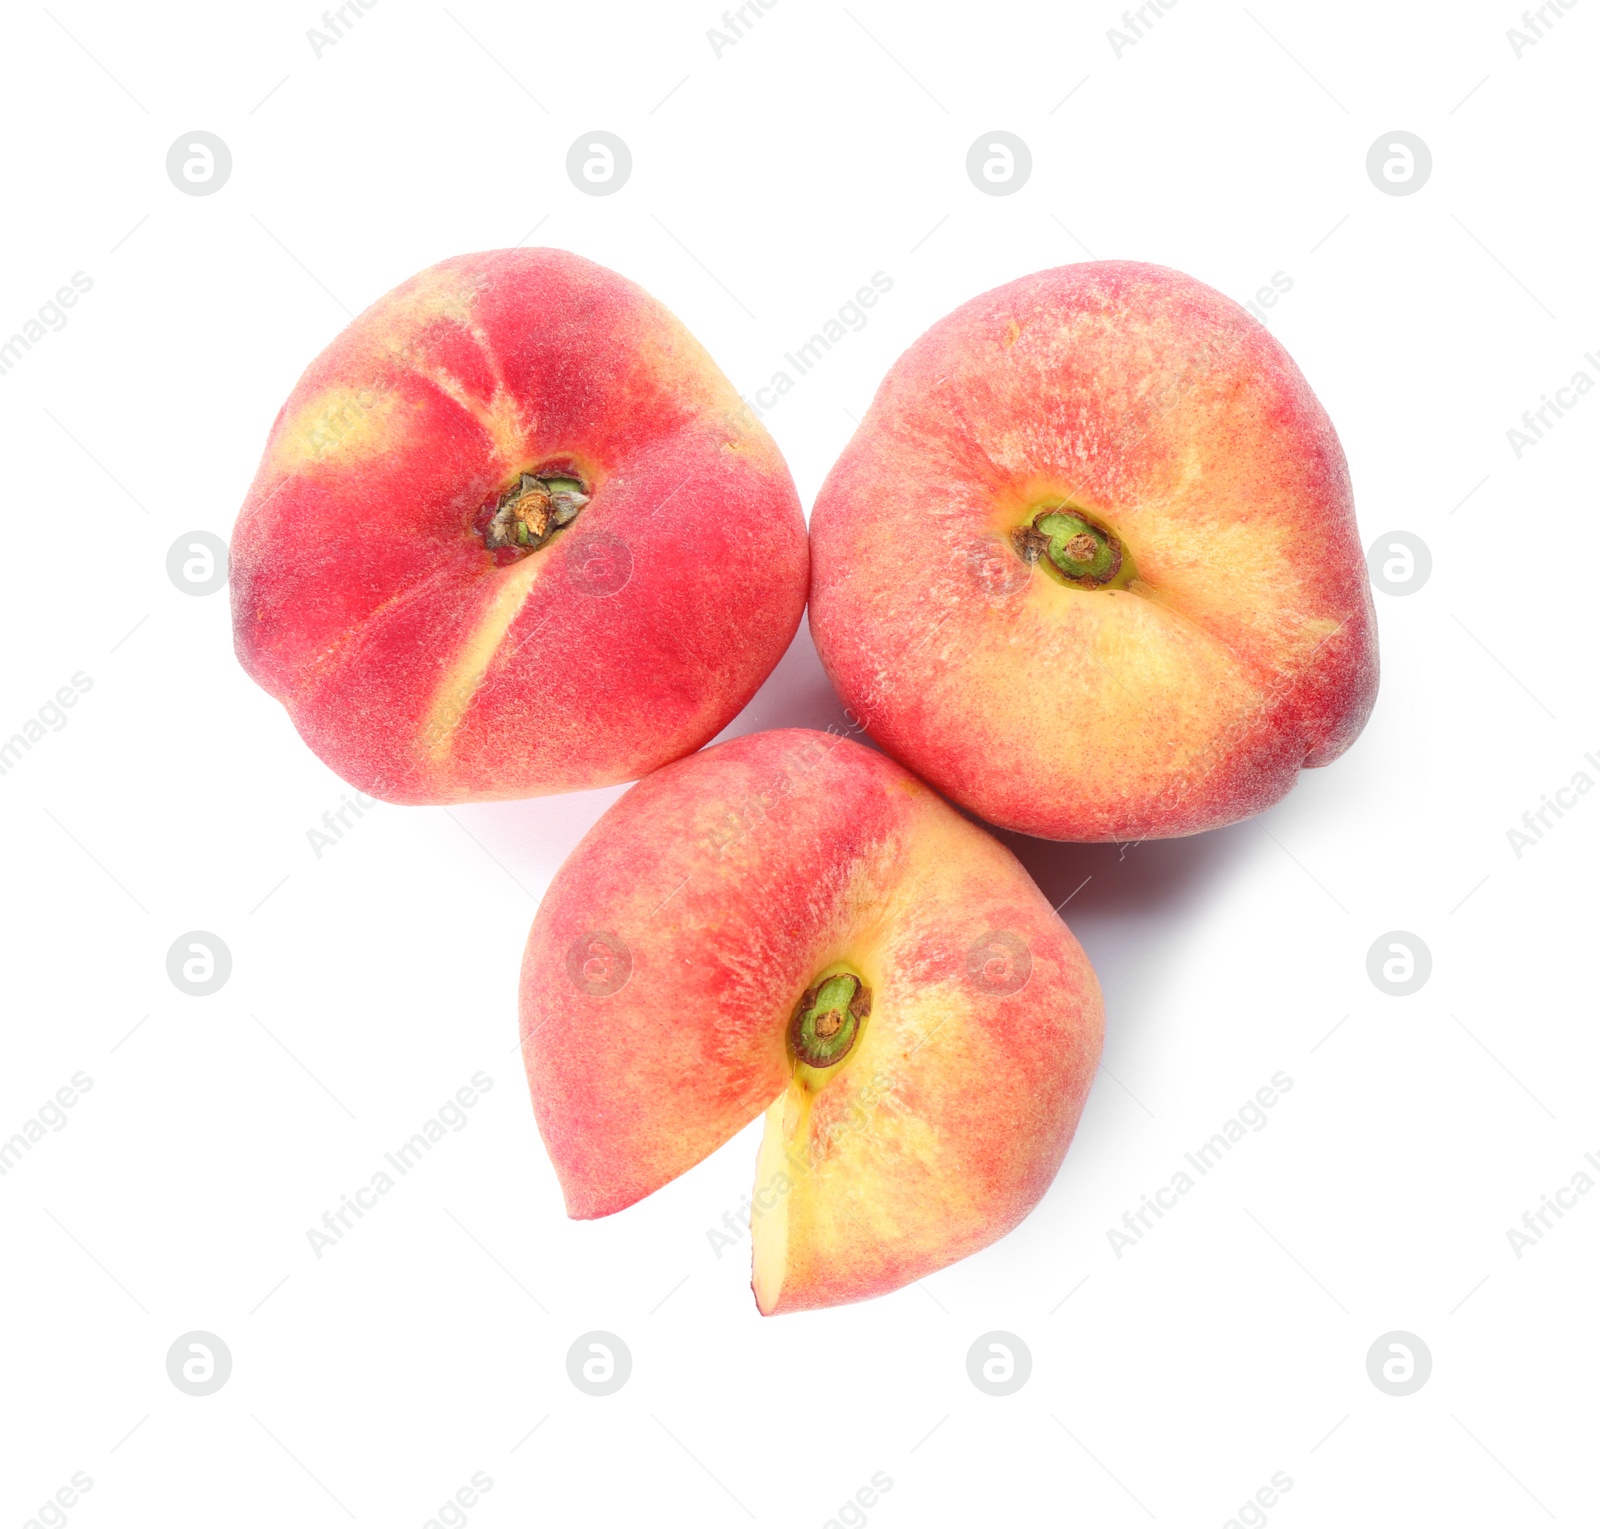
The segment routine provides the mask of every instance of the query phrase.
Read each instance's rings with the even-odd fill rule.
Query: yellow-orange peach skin
[[[706,743],[743,707],[785,650],[803,611],[808,553],[799,502],[780,452],[700,345],[662,305],[617,273],[557,249],[461,255],[418,274],[361,314],[310,366],[278,416],[234,533],[230,558],[236,649],[246,671],[283,704],[309,746],[352,785],[393,802],[443,802],[536,795],[631,780]],[[568,516],[559,526],[550,515],[550,491],[565,490]]]
[[[1099,262],[1041,272],[979,296],[936,324],[897,361],[821,491],[812,516],[811,626],[820,656],[839,693],[880,745],[950,797],[995,824],[1043,837],[1090,841],[1186,835],[1262,811],[1289,790],[1301,768],[1329,764],[1352,743],[1372,709],[1378,681],[1376,633],[1345,459],[1330,421],[1292,360],[1271,334],[1231,300],[1179,272],[1132,262]],[[1089,523],[1079,556],[1114,542],[1124,557],[1119,577],[1060,578],[1023,533],[1037,514],[1061,506]]]
[[[596,824],[552,881],[529,934],[520,985],[523,1050],[538,1124],[574,1218],[618,1212],[682,1174],[766,1111],[753,1203],[753,1285],[765,1314],[835,1304],[888,1292],[988,1245],[1016,1225],[1044,1195],[1064,1157],[1098,1061],[1104,1025],[1099,987],[1082,949],[1011,853],[890,759],[838,736],[796,729],[747,735],[666,767],[632,788]],[[857,979],[866,1011],[842,1060],[814,1067],[793,1046],[793,1019],[807,992],[838,973]]]

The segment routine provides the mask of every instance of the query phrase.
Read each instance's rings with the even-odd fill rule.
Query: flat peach
[[[623,277],[564,251],[515,249],[457,257],[418,274],[360,315],[307,370],[278,417],[234,534],[231,568],[236,649],[247,672],[282,703],[310,747],[352,785],[392,802],[443,802],[549,794],[631,780],[706,743],[743,707],[784,652],[803,611],[807,572],[805,528],[792,482],[776,446],[699,344],[664,307]]]

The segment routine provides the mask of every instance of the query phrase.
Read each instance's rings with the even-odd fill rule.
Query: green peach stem
[[[1081,588],[1092,589],[1111,583],[1123,571],[1125,559],[1123,544],[1115,534],[1080,513],[1064,508],[1044,510],[1013,533],[1013,545],[1021,558],[1031,564],[1045,559],[1063,578]]]
[[[857,977],[848,973],[839,973],[824,979],[807,990],[800,1001],[790,1027],[790,1043],[798,1060],[813,1068],[827,1068],[837,1064],[849,1053],[858,1037],[861,1023],[871,1011],[871,993]]]

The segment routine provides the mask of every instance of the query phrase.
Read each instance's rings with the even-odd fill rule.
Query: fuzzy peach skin
[[[392,802],[433,803],[539,795],[631,780],[706,743],[743,707],[786,649],[804,606],[808,553],[799,502],[781,453],[700,345],[668,311],[631,281],[559,249],[520,249],[459,256],[421,272],[362,313],[309,367],[278,416],[231,542],[235,650],[247,672],[278,700],[316,753],[351,784]],[[489,549],[482,523],[500,495],[539,469],[575,475],[592,496],[576,518],[529,555]]]
[[[1379,678],[1375,626],[1345,459],[1331,423],[1295,364],[1270,333],[1227,297],[1176,271],[1130,262],[1094,262],[1039,272],[978,297],[937,323],[894,364],[813,508],[810,623],[820,657],[840,694],[881,745],[953,799],[995,824],[1045,838],[1099,841],[1187,835],[1248,817],[1283,797],[1302,768],[1329,764],[1353,742],[1371,711]],[[1077,588],[1020,556],[1012,535],[1040,509],[1077,507],[1121,540],[1135,574],[1124,587]]]
[[[1098,983],[1084,952],[1012,854],[890,759],[838,735],[793,729],[746,735],[669,766],[636,785],[597,822],[553,880],[530,930],[520,983],[523,1048],[537,1122],[575,1219],[616,1213],[687,1171],[765,1110],[752,1220],[755,1295],[764,1314],[830,1305],[888,1292],[988,1245],[1016,1225],[1046,1192],[1066,1152],[1099,1059],[1104,1020]],[[839,970],[858,977],[872,1001],[849,1052],[826,1069],[807,1066],[790,1045],[790,1021],[809,986]]]

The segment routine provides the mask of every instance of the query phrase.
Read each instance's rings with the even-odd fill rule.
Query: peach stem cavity
[[[1134,575],[1122,541],[1108,528],[1103,526],[1076,507],[1063,505],[1042,510],[1012,533],[1012,544],[1019,557],[1030,565],[1038,563],[1070,585],[1087,590],[1114,585],[1122,588]]]
[[[790,1045],[797,1060],[809,1067],[823,1069],[835,1066],[849,1054],[859,1036],[861,1025],[871,1011],[871,993],[856,975],[847,972],[831,974],[808,988],[800,1000],[790,1025],[789,1036]]]
[[[500,566],[517,561],[547,544],[555,534],[573,521],[591,497],[584,483],[565,469],[520,472],[516,481],[482,507],[474,527]]]

